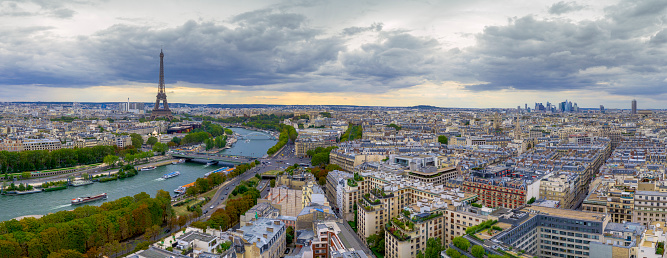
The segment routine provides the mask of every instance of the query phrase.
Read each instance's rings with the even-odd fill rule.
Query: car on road
[[[290,250],[290,248],[286,248],[285,252],[283,253],[285,254],[289,254]]]
[[[229,186],[228,188],[227,186],[225,190],[229,190]]]
[[[213,209],[214,208],[213,204],[211,207],[210,205],[210,209]]]

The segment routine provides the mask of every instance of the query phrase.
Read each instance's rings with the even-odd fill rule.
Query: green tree
[[[535,199],[537,198],[533,197],[530,199],[529,200],[527,203],[527,204],[531,204],[535,202],[537,200]]]
[[[161,143],[159,142],[154,144],[152,150],[157,153],[159,153],[162,155],[164,155],[166,151],[168,151],[169,148],[167,144]]]
[[[294,238],[294,227],[290,226],[288,226],[286,232],[286,242],[288,245],[292,243]]]
[[[106,157],[105,155],[103,162],[109,166],[113,166],[112,167],[119,161],[119,157],[114,155],[107,155]]]
[[[156,137],[152,137],[152,136],[148,138],[146,142],[146,144],[151,145],[151,146],[158,142],[157,138]]]
[[[461,257],[461,255],[457,250],[452,248],[448,248],[446,251],[446,253],[449,257],[453,258],[457,258]]]
[[[171,142],[173,142],[177,145],[179,145],[181,143],[181,139],[178,137],[173,137],[171,140]]]
[[[276,183],[275,179],[271,179],[270,182],[270,187],[273,187],[271,188],[275,187],[275,183]]]
[[[448,144],[448,138],[444,135],[439,135],[438,138],[438,142],[442,144]]]
[[[471,254],[477,258],[483,258],[486,252],[485,251],[483,247],[479,245],[474,245],[471,250]]]
[[[440,238],[429,238],[427,241],[426,247],[423,254],[422,258],[439,258],[440,256],[440,252],[444,249],[441,243],[441,242]]]
[[[209,138],[204,141],[205,145],[205,149],[208,150],[212,149],[214,146],[214,142]]]
[[[74,250],[68,249],[63,249],[56,252],[49,254],[47,258],[84,258],[84,255]]]
[[[390,127],[395,128],[396,131],[400,131],[401,129],[401,127],[395,124],[392,123],[387,126]]]
[[[470,242],[466,239],[460,236],[454,238],[452,243],[457,247],[462,250],[467,251],[470,246]]]
[[[142,136],[138,134],[134,133],[133,132],[130,136],[132,140],[132,145],[137,149],[141,149],[141,145],[142,146],[144,141],[143,140]]]
[[[31,177],[31,173],[29,172],[22,172],[21,174],[21,178],[24,179],[29,179]]]
[[[380,254],[384,254],[385,244],[385,240],[384,236],[385,236],[384,228],[382,228],[378,233],[374,234],[373,234],[367,238],[367,242],[370,249],[375,252]]]

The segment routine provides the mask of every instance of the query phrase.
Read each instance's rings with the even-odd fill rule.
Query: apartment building
[[[232,235],[237,237],[241,240],[239,245],[234,246],[238,258],[280,258],[286,247],[286,228],[285,224],[278,220],[263,218],[257,218],[244,226],[231,233]]]
[[[325,194],[321,187],[313,181],[308,181],[302,188],[302,207],[306,207],[313,202],[323,205],[329,206],[330,205],[326,198]]]
[[[342,191],[347,183],[347,179],[354,177],[352,173],[336,170],[329,172],[326,178],[326,197],[328,201],[332,207],[338,207],[339,210],[344,211],[346,210],[340,208],[343,203],[344,194]]]
[[[21,140],[9,139],[4,139],[0,144],[0,151],[5,151],[14,152],[23,151],[24,149],[23,143]]]
[[[431,183],[435,185],[444,185],[448,181],[460,175],[459,170],[455,167],[447,167],[438,169],[434,167],[423,167],[412,170],[408,170],[406,173],[406,178],[413,180],[420,181],[426,183]]]
[[[501,207],[513,209],[526,204],[532,197],[539,198],[539,193],[540,181],[537,174],[518,174],[512,168],[501,166],[494,166],[479,170],[472,170],[469,176],[464,179],[461,186],[461,190],[479,195],[482,204],[488,207]]]
[[[24,139],[22,142],[23,146],[23,150],[47,150],[49,151],[61,149],[61,143],[59,140],[55,139]]]
[[[595,181],[592,189],[582,204],[582,210],[590,212],[595,212],[609,215],[610,221],[615,223],[632,222],[637,222],[634,215],[635,205],[634,190],[627,191],[627,186],[616,184],[616,182],[612,180],[604,180],[600,179]]]
[[[578,204],[576,197],[580,195],[581,186],[580,188],[581,181],[579,174],[566,171],[556,171],[549,175],[542,178],[540,182],[540,187],[539,198],[542,199],[556,201],[560,203],[560,207],[566,209],[571,209]]]
[[[298,157],[306,157],[309,150],[313,150],[319,147],[325,148],[333,146],[336,146],[337,142],[337,136],[332,134],[330,135],[320,135],[302,134],[300,133],[295,141],[295,155]]]
[[[132,145],[132,139],[130,136],[122,135],[124,136],[119,136],[115,137],[114,142],[114,144],[120,148],[124,148],[129,146]]]
[[[248,210],[243,214],[240,215],[240,227],[246,226],[250,222],[260,217],[275,218],[280,216],[280,210],[274,207],[268,202],[260,202]]]
[[[371,154],[358,153],[348,149],[344,148],[339,148],[331,151],[329,156],[330,160],[330,164],[334,164],[340,166],[343,170],[348,171],[354,171],[356,167],[366,162],[378,162],[386,158],[386,155],[378,154],[375,153]]]
[[[527,206],[499,216],[498,222],[512,225],[509,229],[503,231],[492,238],[492,242],[497,241],[518,250],[522,250],[531,255],[541,257],[591,257],[593,251],[591,247],[591,242],[601,242],[604,238],[604,231],[609,221],[608,216],[602,214],[580,211],[531,206]]]
[[[480,208],[469,205],[464,205],[456,206],[450,205],[445,211],[445,232],[443,240],[446,247],[452,244],[452,240],[456,237],[465,235],[467,228],[478,225],[488,220],[498,220],[497,216],[491,214],[494,210],[488,207],[482,207]]]
[[[667,223],[667,192],[649,191],[636,191],[634,194],[634,201],[633,222],[641,223],[642,225],[647,226],[655,222]]]
[[[266,198],[272,205],[279,208],[281,215],[286,216],[290,216],[294,217],[303,209],[303,205],[302,190],[290,189],[286,187],[275,187],[270,189],[269,193]]]
[[[361,173],[370,190],[365,193],[357,205],[358,221],[357,227],[359,236],[363,241],[371,235],[379,232],[384,228],[387,241],[385,252],[386,257],[397,257],[402,256],[415,257],[418,251],[424,251],[427,238],[439,237],[445,244],[445,239],[460,232],[462,225],[466,225],[460,216],[464,213],[467,218],[473,219],[473,215],[457,208],[469,204],[477,198],[475,194],[466,193],[436,185],[408,179],[402,176],[379,171]],[[446,226],[446,222],[457,216],[458,232],[450,231]],[[483,222],[483,218],[478,218],[473,224]]]

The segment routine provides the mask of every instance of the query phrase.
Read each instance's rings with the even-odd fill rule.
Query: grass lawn
[[[261,174],[265,175],[276,175],[280,172],[283,172],[280,170],[271,170],[269,171],[268,171],[264,173]]]
[[[257,183],[261,180],[255,177],[253,177],[249,179],[248,182],[253,182]]]
[[[191,212],[187,211],[187,205],[181,205],[183,206],[173,207],[174,211],[174,213],[178,216],[184,216],[189,214]]]
[[[200,195],[199,197],[209,197],[207,198],[212,199],[214,196],[218,188],[218,187],[215,188],[205,193]]]

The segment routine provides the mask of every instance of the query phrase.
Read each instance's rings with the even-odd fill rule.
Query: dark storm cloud
[[[559,15],[570,12],[582,10],[585,7],[574,2],[570,2],[560,1],[560,2],[553,4],[548,10],[549,14]]]
[[[373,23],[373,24],[367,27],[351,27],[343,29],[343,34],[347,36],[352,36],[361,33],[369,31],[373,31],[377,32],[381,31],[383,27],[383,23]]]
[[[396,80],[400,80],[404,77],[409,76],[427,76],[431,74],[438,57],[440,44],[435,39],[416,37],[404,32],[386,32],[381,34],[376,42],[363,45],[360,50],[353,51],[345,53],[341,61],[347,73],[360,77],[366,77],[368,76],[376,78],[381,82],[386,83]]]
[[[474,91],[495,91],[507,89],[549,91],[588,89],[619,95],[657,95],[665,93],[667,28],[662,24],[667,18],[667,1],[623,1],[616,5],[607,7],[602,18],[576,21],[561,17],[537,18],[533,15],[510,19],[507,25],[486,27],[476,35],[472,47],[443,49],[443,43],[433,38],[397,28],[387,30],[382,22],[331,31],[311,24],[310,18],[302,14],[264,9],[240,14],[223,23],[208,21],[190,21],[178,26],[158,29],[150,26],[118,24],[90,35],[63,41],[47,27],[0,29],[0,61],[0,85],[39,84],[56,87],[83,87],[137,82],[156,83],[158,75],[159,49],[164,47],[166,80],[170,85],[178,81],[199,87],[245,90],[272,90],[318,92],[385,92],[392,89],[407,88],[427,82],[455,81],[470,84],[466,89]],[[584,8],[574,2],[559,2],[549,7],[549,13],[558,15]],[[67,5],[44,1],[44,8],[54,13]],[[367,41],[359,47],[355,46],[358,37]],[[74,15],[65,11],[59,17]]]
[[[337,38],[322,36],[323,32],[308,26],[304,16],[296,14],[278,14],[265,11],[258,11],[237,16],[232,20],[233,28],[209,22],[200,22],[190,21],[178,27],[158,30],[147,27],[123,25],[116,25],[87,37],[82,37],[66,44],[73,47],[53,48],[59,52],[72,51],[59,57],[55,62],[72,64],[79,63],[75,58],[86,58],[83,63],[97,63],[101,72],[93,72],[86,69],[79,70],[79,65],[71,66],[54,66],[47,69],[11,66],[6,66],[4,72],[16,76],[0,76],[0,83],[7,84],[22,83],[20,73],[50,74],[51,78],[41,75],[39,84],[57,86],[86,86],[121,81],[153,82],[157,80],[159,46],[164,45],[166,78],[168,82],[183,81],[193,83],[225,85],[266,85],[298,81],[300,75],[316,71],[324,63],[336,60],[339,51],[344,50],[343,41]],[[19,41],[3,48],[14,50],[3,55],[18,62],[38,59],[47,60],[48,44],[33,42],[32,50],[27,50]],[[79,80],[66,81],[61,74],[78,73]],[[15,38],[24,39],[31,37],[28,31]],[[30,53],[23,56],[15,53]],[[13,31],[17,35],[23,32]]]
[[[18,17],[23,16],[47,16],[64,19],[73,17],[76,12],[65,5],[86,5],[93,4],[98,1],[71,1],[49,0],[16,0],[14,1],[4,1],[0,2],[0,16]],[[23,5],[32,4],[39,6],[39,10],[27,10]]]
[[[666,93],[665,76],[666,53],[662,46],[667,39],[660,23],[665,17],[667,4],[663,1],[624,1],[618,5],[607,8],[605,17],[598,20],[586,20],[578,22],[560,19],[539,19],[529,16],[511,20],[507,26],[487,26],[483,32],[477,35],[477,45],[466,51],[468,72],[458,75],[476,78],[487,83],[467,87],[467,89],[477,91],[489,91],[505,89],[532,90],[558,90],[591,89],[617,94],[630,95],[650,95]]]
[[[379,33],[377,42],[363,45],[361,49],[349,52],[346,47],[348,38],[338,35],[330,36],[323,30],[310,25],[308,19],[300,14],[276,12],[268,10],[259,10],[238,15],[229,20],[229,26],[216,23],[189,21],[180,26],[157,30],[148,26],[124,25],[120,24],[54,47],[46,39],[49,33],[42,35],[44,41],[30,41],[30,45],[23,45],[22,41],[41,32],[15,30],[17,41],[1,48],[9,50],[0,56],[6,60],[14,60],[27,65],[7,65],[0,73],[0,84],[27,84],[31,81],[36,84],[58,87],[86,87],[94,85],[133,82],[157,82],[159,48],[163,46],[165,54],[165,79],[169,83],[180,81],[205,87],[247,90],[273,90],[318,92],[357,91],[371,92],[391,88],[410,87],[422,82],[433,72],[439,46],[437,40],[416,37],[402,31],[382,32],[382,24],[374,23],[367,27],[348,28],[342,33],[347,35],[365,32]],[[42,65],[31,66],[31,61],[45,61]],[[56,49],[55,55],[47,50]]]

